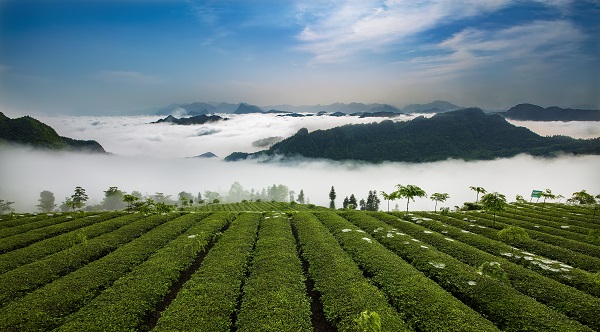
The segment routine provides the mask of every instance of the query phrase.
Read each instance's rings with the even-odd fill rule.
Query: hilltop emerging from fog
[[[563,136],[543,137],[525,128],[512,125],[501,116],[496,114],[487,114],[477,108],[470,108],[437,114],[431,118],[419,117],[411,121],[403,122],[384,121],[379,123],[348,125],[326,130],[318,130],[310,133],[305,129],[301,129],[293,136],[275,144],[267,150],[251,154],[237,152],[228,156],[225,160],[234,161],[251,157],[268,158],[277,156],[294,157],[322,158],[336,160],[357,160],[371,162],[393,161],[402,162],[427,162],[443,160],[450,158],[469,160],[486,160],[502,157],[510,157],[523,153],[539,156],[554,156],[561,153],[582,154],[600,154],[600,138],[588,140],[575,139]]]

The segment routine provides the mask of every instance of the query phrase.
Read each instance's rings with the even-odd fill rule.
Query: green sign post
[[[538,202],[540,197],[541,197],[542,191],[538,190],[533,190],[531,194],[530,203],[531,201],[531,199],[534,198],[534,197],[538,199]]]

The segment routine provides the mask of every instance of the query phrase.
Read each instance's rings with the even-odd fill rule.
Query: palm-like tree
[[[449,194],[445,193],[435,193],[430,196],[431,201],[432,200],[435,201],[434,213],[437,212],[437,206],[438,202],[442,202],[446,201],[449,197]]]
[[[483,187],[479,187],[471,186],[469,188],[477,193],[476,199],[476,203],[478,203],[478,197],[480,193],[483,194],[485,194],[487,192]]]
[[[485,210],[487,210],[493,213],[493,225],[495,228],[495,223],[496,213],[503,211],[506,207],[507,204],[505,195],[495,192],[493,193],[485,194],[482,198],[482,204]]]
[[[393,192],[389,194],[383,191],[381,191],[381,195],[382,195],[384,199],[388,201],[388,207],[387,211],[389,214],[389,204],[391,200],[394,200],[400,197],[397,196],[397,192]]]
[[[555,199],[558,197],[552,193],[550,189],[546,189],[545,191],[540,194],[544,199],[543,202],[544,205],[546,199]]]
[[[419,187],[414,185],[409,184],[405,186],[399,184],[395,186],[399,189],[393,193],[399,198],[403,197],[408,199],[407,200],[407,208],[406,210],[408,214],[409,203],[411,199],[412,199],[414,203],[414,197],[426,197],[427,195],[425,191]]]

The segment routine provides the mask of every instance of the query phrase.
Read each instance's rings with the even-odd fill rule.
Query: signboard
[[[531,197],[540,198],[542,193],[542,191],[538,190],[533,190],[531,194]]]

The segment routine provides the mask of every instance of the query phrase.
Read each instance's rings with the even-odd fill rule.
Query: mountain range
[[[517,120],[540,121],[600,121],[600,110],[571,109],[569,108],[565,109],[557,107],[551,107],[545,108],[531,104],[519,104],[504,112],[498,114],[510,119]]]
[[[379,123],[347,125],[326,130],[319,130],[309,133],[306,128],[301,129],[294,135],[273,145],[269,149],[250,154],[237,151],[224,159],[232,161],[254,157],[269,159],[280,155],[285,158],[296,157],[321,158],[336,160],[357,160],[377,163],[385,161],[408,162],[431,162],[451,158],[469,160],[482,160],[513,156],[523,153],[539,156],[553,156],[561,153],[584,154],[600,154],[600,138],[588,140],[575,139],[563,136],[543,137],[527,129],[510,124],[499,114],[487,114],[476,107],[437,114],[430,118],[418,117],[408,122],[395,122],[388,120]]]
[[[14,119],[10,119],[0,112],[0,141],[22,144],[38,148],[57,150],[77,151],[99,153],[106,153],[103,147],[97,142],[93,140],[77,140],[58,135],[53,128],[31,117],[27,116]]]

